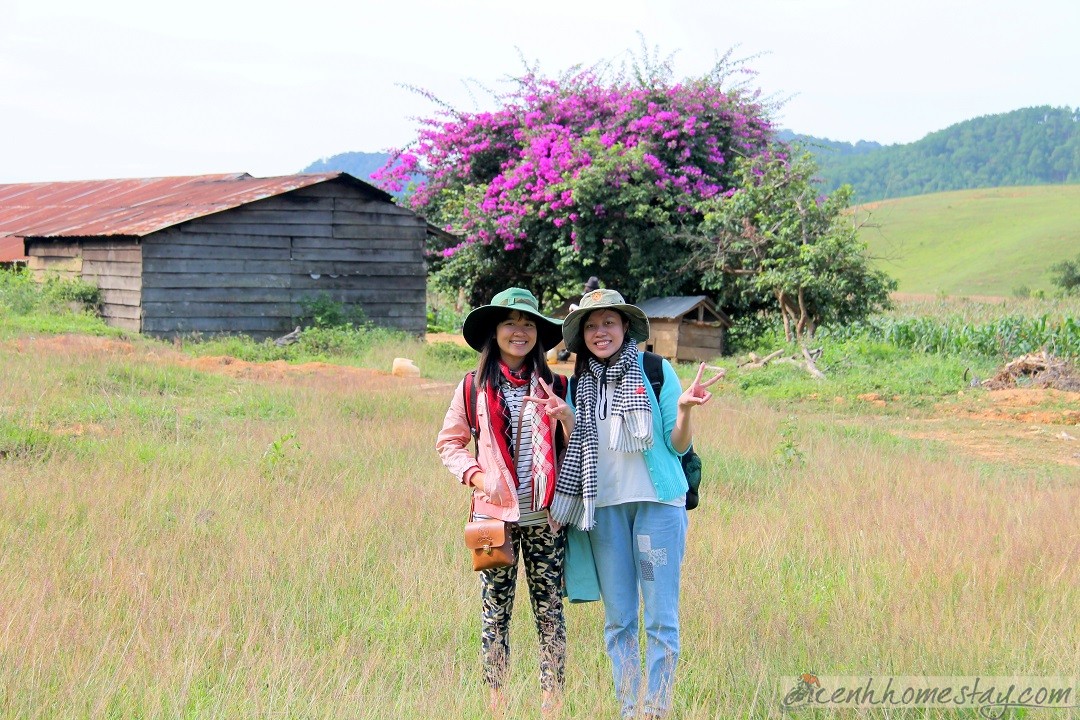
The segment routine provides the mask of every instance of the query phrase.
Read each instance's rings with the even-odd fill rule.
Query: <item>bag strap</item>
[[[476,414],[476,405],[478,392],[475,382],[476,371],[471,371],[466,374],[463,384],[462,390],[466,416],[474,442],[478,441],[479,429]]]
[[[643,355],[642,362],[646,378],[652,387],[656,399],[658,403],[664,380],[663,363],[662,357],[650,351],[643,351]]]

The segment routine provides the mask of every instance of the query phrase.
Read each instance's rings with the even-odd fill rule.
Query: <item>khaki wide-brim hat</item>
[[[650,327],[648,318],[639,307],[626,303],[621,293],[611,289],[599,289],[583,294],[578,307],[563,320],[562,329],[562,336],[568,350],[577,353],[583,349],[583,342],[581,332],[581,324],[588,315],[597,310],[610,309],[619,311],[629,318],[628,336],[639,342],[646,342],[650,336]]]
[[[491,337],[497,323],[502,321],[510,312],[515,310],[532,317],[537,321],[537,332],[538,342],[544,352],[553,348],[562,340],[561,327],[562,321],[546,317],[539,312],[537,299],[531,292],[523,288],[511,287],[495,295],[489,304],[472,310],[464,321],[462,333],[465,340],[474,350],[481,351]]]

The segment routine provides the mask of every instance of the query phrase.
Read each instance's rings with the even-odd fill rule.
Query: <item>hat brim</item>
[[[583,339],[581,333],[581,325],[585,318],[593,312],[601,310],[613,310],[620,311],[629,318],[629,328],[627,333],[629,337],[639,342],[646,342],[650,336],[650,326],[648,318],[640,308],[630,304],[608,304],[575,309],[562,322],[562,338],[568,350],[578,354],[583,348]]]
[[[537,341],[543,352],[549,351],[562,341],[562,322],[519,307],[510,307],[499,305],[486,305],[471,311],[463,323],[462,334],[469,346],[481,352],[492,335],[496,324],[508,315],[510,311],[515,310],[531,317],[537,322]]]

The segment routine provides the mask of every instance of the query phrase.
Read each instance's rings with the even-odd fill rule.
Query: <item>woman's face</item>
[[[608,309],[602,309],[590,313],[585,319],[583,326],[583,338],[587,348],[599,359],[606,360],[619,352],[622,347],[629,325],[618,312]]]
[[[530,316],[515,310],[496,326],[496,338],[502,360],[513,369],[517,369],[533,349],[537,342],[537,326],[535,320]]]

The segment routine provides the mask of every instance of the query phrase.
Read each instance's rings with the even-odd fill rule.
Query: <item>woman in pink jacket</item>
[[[514,549],[515,565],[480,571],[482,603],[482,653],[485,679],[490,689],[489,708],[497,716],[505,707],[504,685],[509,664],[509,629],[515,593],[518,558],[524,567],[540,645],[541,711],[545,717],[557,710],[564,680],[566,640],[562,595],[565,550],[563,534],[552,525],[547,510],[554,495],[558,452],[572,432],[574,416],[565,401],[566,377],[551,374],[544,353],[562,340],[560,322],[543,316],[531,291],[511,287],[495,295],[490,304],[473,310],[463,324],[463,337],[480,354],[477,367],[457,386],[435,446],[445,466],[465,485],[472,487],[475,516],[506,520]],[[473,428],[477,430],[475,457],[468,449]],[[471,425],[467,404],[475,396]]]

